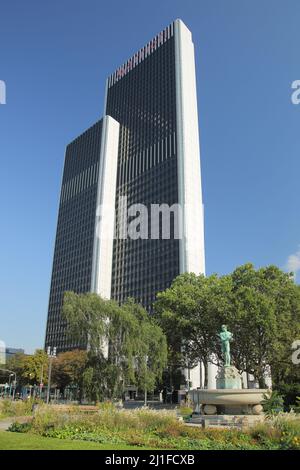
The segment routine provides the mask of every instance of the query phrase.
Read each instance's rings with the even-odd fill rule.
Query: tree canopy
[[[80,389],[82,388],[83,375],[87,362],[87,353],[85,350],[81,350],[75,349],[75,350],[63,352],[58,355],[53,362],[52,371],[52,383],[54,384],[62,391],[67,387],[71,385],[76,386]]]
[[[169,289],[159,294],[156,306],[156,317],[166,334],[171,348],[176,354],[180,353],[181,363],[193,364],[202,360],[206,369],[204,385],[207,385],[207,370],[206,365],[209,359],[219,364],[223,361],[217,333],[224,322],[235,336],[231,348],[232,361],[239,370],[253,374],[260,385],[264,387],[266,374],[271,371],[277,374],[279,369],[283,372],[284,365],[291,365],[291,348],[292,340],[300,336],[300,291],[290,275],[283,272],[273,265],[256,270],[250,263],[237,268],[232,274],[223,276],[212,275],[207,277],[190,274],[183,274],[176,278]]]
[[[121,395],[126,385],[131,384],[136,384],[142,389],[153,390],[156,382],[160,378],[166,365],[167,353],[166,338],[160,327],[153,321],[142,307],[130,299],[120,306],[113,300],[104,300],[96,294],[76,294],[68,291],[65,295],[63,310],[64,316],[68,324],[69,335],[79,342],[86,337],[88,344],[88,360],[83,376],[83,382],[86,393],[93,399],[111,398]]]
[[[45,384],[47,381],[48,361],[48,357],[44,350],[37,349],[33,355],[29,355],[22,353],[18,353],[12,356],[8,361],[5,368],[11,370],[16,373],[17,379],[18,384],[22,386],[29,385],[39,384],[42,377]]]

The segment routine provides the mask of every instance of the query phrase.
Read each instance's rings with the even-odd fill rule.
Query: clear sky
[[[65,145],[102,115],[105,77],[174,19],[181,18],[192,31],[196,54],[203,187],[205,207],[207,273],[228,273],[238,265],[251,261],[258,267],[272,263],[286,269],[288,260],[295,270],[300,267],[300,219],[299,215],[300,175],[300,107],[291,103],[291,83],[300,78],[299,48],[300,40],[300,0],[138,0],[52,0],[44,3],[39,0],[10,0],[0,4],[0,80],[5,81],[7,89],[7,105],[0,105],[0,193],[1,215],[0,250],[0,338],[12,347],[23,347],[29,352],[43,345],[44,339],[60,185]]]

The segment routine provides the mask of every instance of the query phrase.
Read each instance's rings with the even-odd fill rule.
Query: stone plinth
[[[216,385],[217,389],[233,389],[233,390],[242,388],[241,377],[239,371],[233,366],[226,366],[220,368],[216,377]]]
[[[207,415],[221,414],[236,415],[259,415],[263,412],[261,404],[267,391],[266,389],[218,389],[212,390],[199,389],[189,391],[189,397],[195,406],[195,410],[199,413]]]
[[[196,417],[194,415],[189,422],[191,425],[199,425],[205,428],[211,427],[218,428],[223,428],[225,427],[241,429],[246,429],[264,421],[264,416],[262,415],[257,416],[253,415],[204,415]]]

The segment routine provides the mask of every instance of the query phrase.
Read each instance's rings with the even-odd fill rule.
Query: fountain
[[[231,364],[230,347],[230,343],[233,339],[232,333],[228,331],[226,325],[222,325],[222,330],[219,334],[224,363],[224,365],[220,368],[216,377],[216,389],[198,389],[189,391],[189,398],[194,404],[195,410],[192,421],[201,423],[203,425],[210,425],[215,424],[220,425],[246,423],[255,423],[263,418],[263,410],[262,403],[264,396],[268,391],[267,389],[242,389],[242,383],[241,376],[238,370]],[[248,419],[241,419],[247,415]],[[255,415],[257,419],[253,419]],[[252,415],[251,419],[248,418]]]

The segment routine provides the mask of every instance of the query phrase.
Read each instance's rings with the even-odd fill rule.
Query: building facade
[[[119,68],[108,78],[106,88],[105,114],[110,115],[120,123],[120,134],[116,190],[117,214],[122,210],[119,201],[126,197],[128,206],[143,204],[151,211],[150,206],[154,204],[171,206],[178,203],[182,210],[182,221],[176,221],[171,218],[170,239],[162,239],[162,228],[160,224],[158,240],[151,238],[151,224],[156,223],[149,216],[148,232],[144,238],[136,239],[117,237],[114,242],[112,284],[112,297],[121,302],[128,297],[134,297],[150,311],[155,300],[156,293],[170,286],[171,282],[179,273],[188,271],[203,274],[205,269],[204,254],[204,237],[197,107],[194,52],[191,34],[182,21],[176,20]],[[182,237],[175,237],[176,228],[173,223],[182,223]]]
[[[6,362],[10,359],[17,354],[23,354],[25,353],[24,349],[20,348],[15,348],[7,347],[5,350]]]
[[[78,344],[72,342],[66,333],[66,324],[62,316],[62,307],[64,292],[69,291],[84,293],[95,290],[93,283],[95,267],[103,269],[102,265],[95,262],[98,248],[95,243],[97,227],[97,218],[96,213],[99,200],[102,196],[101,190],[104,172],[104,163],[106,159],[112,162],[116,161],[118,140],[118,125],[112,118],[104,117],[69,144],[66,150],[59,207],[50,292],[46,333],[45,347],[57,347],[58,352],[76,348],[86,348],[86,343]],[[100,293],[105,296],[110,290],[110,282],[107,287],[107,275],[106,280]],[[111,271],[111,266],[104,270],[105,272]]]
[[[157,292],[167,289],[178,274],[185,272],[205,273],[204,244],[204,230],[200,162],[194,49],[191,33],[181,20],[176,20],[167,27],[107,78],[104,112],[106,122],[111,121],[111,133],[107,124],[103,133],[103,121],[97,123],[67,147],[59,211],[50,296],[46,340],[46,346],[56,346],[58,351],[84,345],[71,345],[65,335],[65,324],[61,317],[62,296],[65,291],[87,292],[92,291],[121,302],[132,296],[151,313]],[[135,233],[130,232],[130,225],[142,211],[146,211],[146,227],[136,227]],[[199,370],[188,375],[194,386],[199,385]],[[103,223],[103,207],[115,215]],[[164,230],[164,223],[168,224],[168,229]]]

